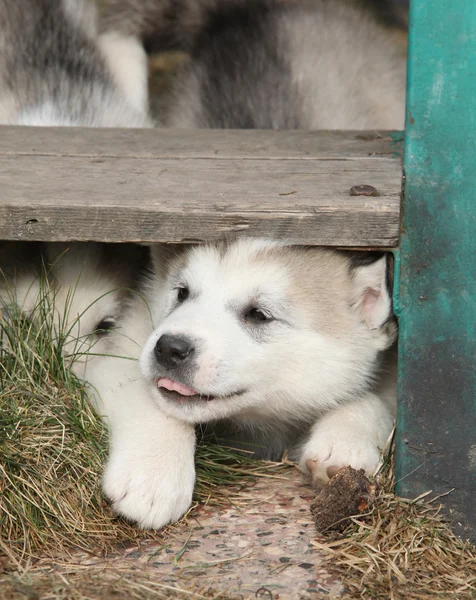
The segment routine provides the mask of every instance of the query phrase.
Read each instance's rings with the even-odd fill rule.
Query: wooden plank
[[[351,246],[394,247],[398,241],[401,176],[399,144],[389,135],[355,133],[249,132],[193,132],[153,131],[6,128],[0,132],[0,239],[53,241],[98,240],[113,242],[177,242],[215,239],[229,233],[285,238],[294,243]],[[372,185],[380,192],[378,197],[352,196],[349,188],[360,184]],[[126,143],[130,135],[135,144]]]
[[[399,493],[405,496],[416,496],[431,489],[436,494],[449,494],[443,498],[449,516],[462,536],[476,541],[476,308],[476,169],[476,147],[474,143],[476,80],[476,5],[473,0],[437,0],[426,2],[416,0],[411,7],[407,134],[405,154],[406,192],[401,252],[400,291],[396,304],[400,322],[399,391],[399,408],[397,434],[397,477]]]
[[[401,156],[403,143],[403,132],[354,131],[313,132],[301,131],[188,130],[169,129],[153,130],[62,128],[3,126],[0,130],[0,155],[15,155],[22,154],[64,156],[103,156],[139,158],[196,158],[277,159],[313,159],[324,160],[331,158],[342,160],[368,159],[375,161],[380,158]]]

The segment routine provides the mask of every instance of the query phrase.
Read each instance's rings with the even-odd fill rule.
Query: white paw
[[[333,431],[327,430],[320,435],[318,439],[314,439],[304,447],[300,465],[303,470],[310,472],[314,480],[326,481],[335,475],[340,468],[349,465],[356,469],[364,469],[367,474],[373,474],[380,462],[381,452],[376,441],[346,434],[347,432],[340,430]]]
[[[112,502],[114,511],[123,517],[134,522],[142,529],[159,529],[168,523],[180,519],[191,505],[195,479],[195,472],[193,450],[190,454],[190,447],[184,448],[185,452],[171,452],[170,448],[152,449],[139,445],[132,447],[121,443],[111,454],[103,478],[103,492]]]
[[[364,469],[368,475],[372,475],[379,465],[381,458],[381,453],[385,446],[393,425],[393,418],[388,410],[374,396],[364,401],[351,404],[330,412],[317,422],[313,428],[311,436],[302,448],[299,464],[301,469],[306,472],[310,472],[314,480],[328,481],[341,467],[350,466],[356,469]]]

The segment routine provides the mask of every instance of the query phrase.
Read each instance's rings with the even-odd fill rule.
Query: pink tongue
[[[171,391],[174,391],[184,396],[193,396],[198,395],[196,391],[178,382],[172,380],[168,378],[160,378],[157,382],[158,388],[164,388]]]

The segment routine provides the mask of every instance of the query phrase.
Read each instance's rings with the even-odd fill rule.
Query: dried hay
[[[434,598],[456,598],[460,600],[476,598],[476,548],[468,542],[460,541],[443,516],[438,497],[429,500],[430,492],[414,500],[399,498],[394,493],[395,484],[393,458],[393,453],[376,478],[378,486],[376,497],[371,509],[368,513],[352,518],[352,523],[343,534],[333,539],[314,541],[313,546],[327,555],[333,570],[338,573],[345,585],[348,598],[404,600],[420,600]]]

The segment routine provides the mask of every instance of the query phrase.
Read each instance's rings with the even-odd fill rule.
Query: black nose
[[[195,349],[191,341],[184,337],[165,334],[159,338],[156,344],[154,352],[157,360],[159,364],[167,368],[172,368],[183,365],[193,354]]]

